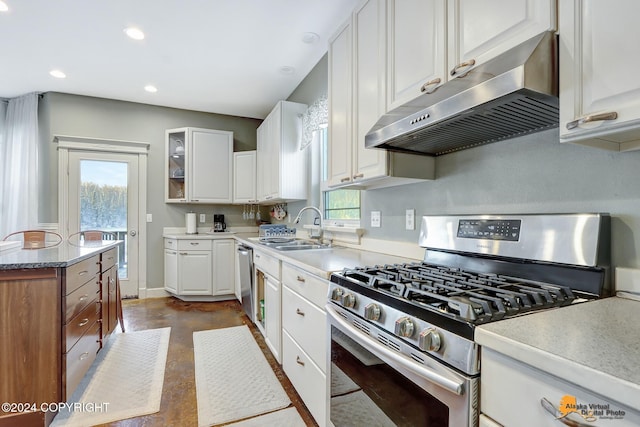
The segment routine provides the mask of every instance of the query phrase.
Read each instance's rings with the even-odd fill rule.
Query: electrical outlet
[[[206,222],[206,214],[200,214],[199,217],[199,222],[202,223]]]
[[[415,228],[415,209],[407,209],[405,218],[406,222],[405,226],[406,230],[414,230]]]
[[[146,213],[146,221],[149,223],[153,222],[152,221],[152,214],[148,213],[147,215]]]
[[[371,214],[371,227],[374,228],[380,228],[381,226],[381,212],[379,211],[372,211]]]

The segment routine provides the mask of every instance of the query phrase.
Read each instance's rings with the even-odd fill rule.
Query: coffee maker
[[[214,214],[213,229],[214,232],[221,232],[225,231],[226,227],[226,225],[224,221],[224,215],[222,214]]]

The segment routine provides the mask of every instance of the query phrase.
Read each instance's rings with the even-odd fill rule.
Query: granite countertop
[[[75,245],[65,241],[56,247],[40,249],[24,249],[18,248],[0,252],[0,270],[6,270],[25,269],[67,267],[99,253],[117,246],[123,241],[103,241],[101,242],[91,242],[85,245]]]
[[[567,381],[637,410],[640,399],[640,301],[617,297],[612,297],[526,315],[483,325],[475,329],[475,339],[480,344]]]
[[[328,279],[332,272],[340,271],[346,268],[361,266],[366,266],[415,262],[420,261],[418,260],[373,252],[337,246],[328,249],[318,249],[291,251],[280,251],[261,244],[257,242],[256,234],[238,233],[235,238],[240,242],[263,252],[265,252],[283,261],[323,278]]]

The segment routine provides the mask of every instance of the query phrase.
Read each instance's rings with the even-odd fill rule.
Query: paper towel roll
[[[196,220],[196,213],[187,213],[186,216],[186,234],[195,234],[197,233]]]

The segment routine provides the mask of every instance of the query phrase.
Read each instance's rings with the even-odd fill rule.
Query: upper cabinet
[[[165,203],[232,203],[233,132],[186,127],[188,128],[171,129],[166,131],[165,157],[166,161],[165,178]]]
[[[430,158],[377,150],[366,149],[364,143],[365,136],[385,111],[386,61],[386,0],[369,0],[355,10],[350,20],[342,26],[330,41],[329,54],[329,130],[328,177],[325,185],[330,188],[353,186],[364,188],[377,188],[434,178],[434,160]]]
[[[543,32],[556,29],[556,0],[388,0],[388,23],[387,44],[388,48],[387,111],[392,110],[425,93],[432,93],[448,80],[465,76],[466,72],[527,40]]]
[[[257,198],[259,202],[274,203],[293,200],[302,200],[307,198],[307,150],[301,150],[302,124],[301,117],[308,107],[304,104],[286,101],[279,101],[257,130]]]
[[[633,72],[640,64],[634,41],[640,40],[640,28],[637,24],[637,17],[640,13],[640,2],[632,0],[619,0],[614,3],[594,0],[565,0],[559,2],[560,58],[560,142],[571,142],[618,151],[640,150],[640,83]]]
[[[256,150],[250,151],[234,152],[234,162],[233,199],[233,203],[239,204],[254,203],[258,203],[256,192]]]

